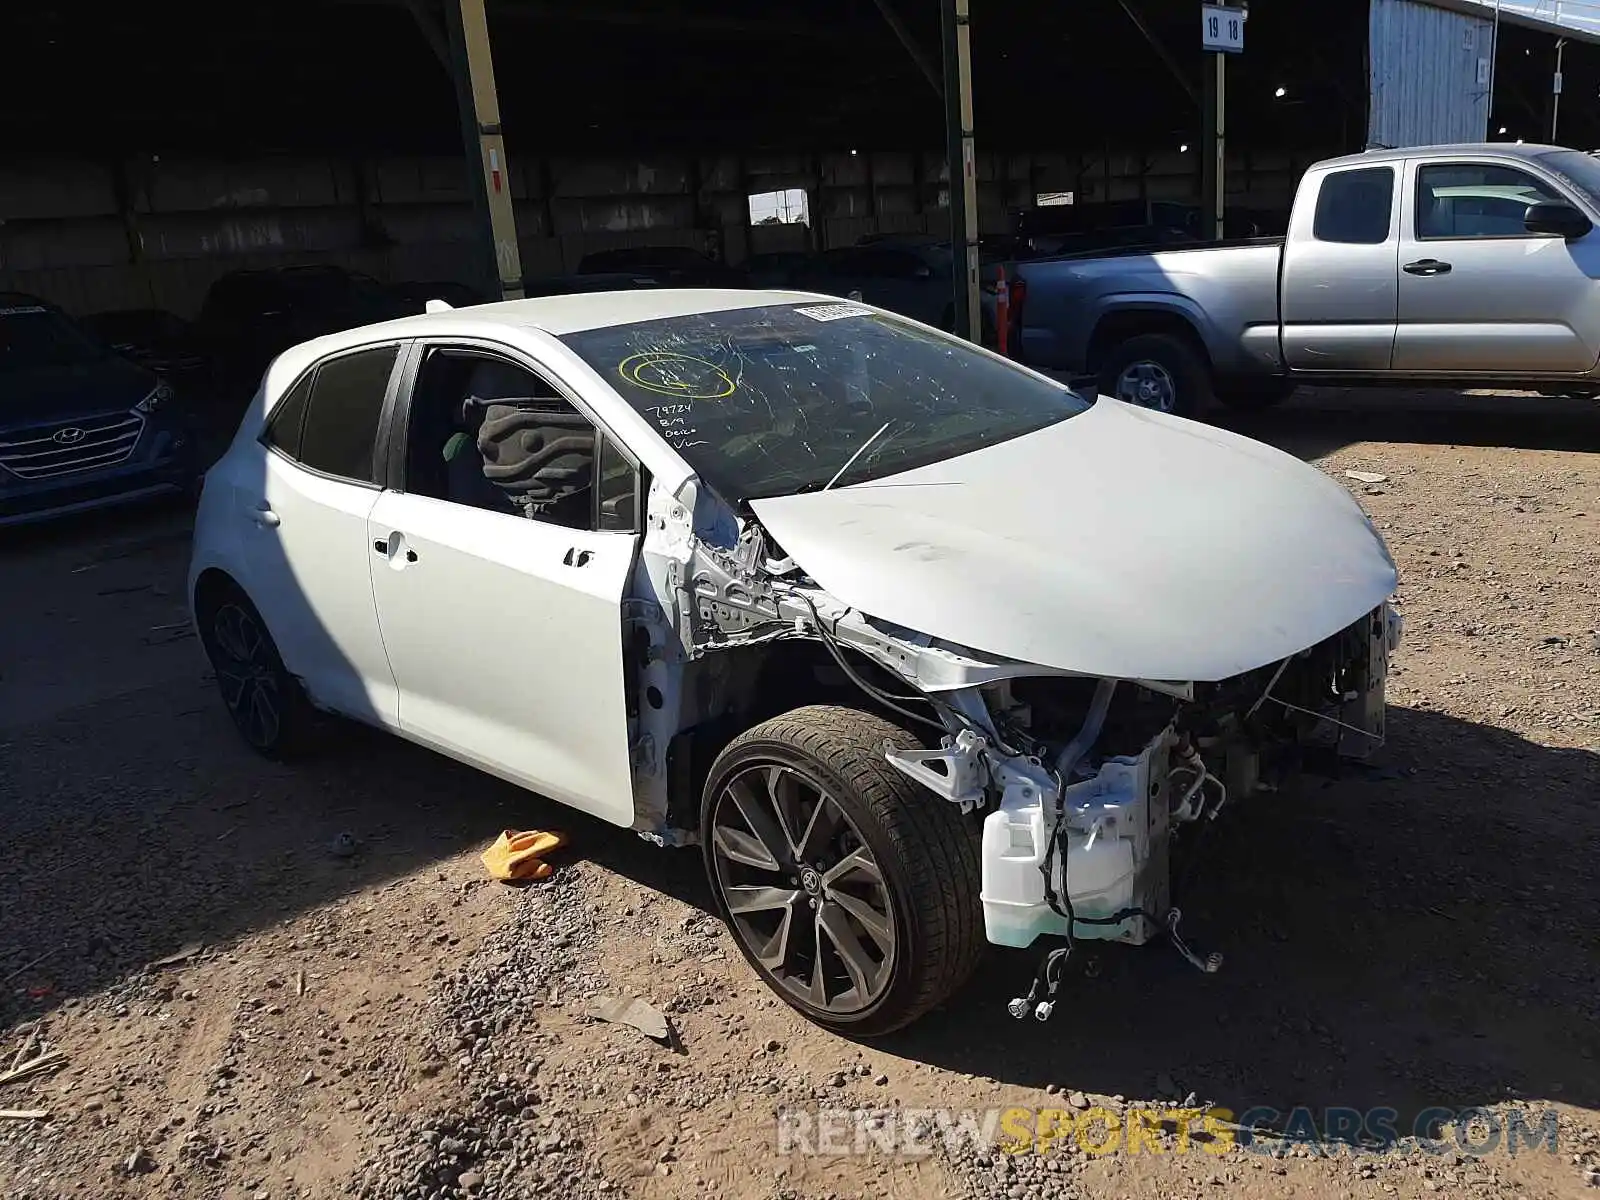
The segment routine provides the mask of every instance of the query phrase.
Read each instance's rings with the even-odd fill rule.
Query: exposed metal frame
[[[892,0],[873,0],[884,19],[899,40],[913,62],[928,81],[936,94],[942,98],[944,94],[944,85],[939,73],[895,8]]]

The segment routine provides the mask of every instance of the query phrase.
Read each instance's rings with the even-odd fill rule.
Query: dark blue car
[[[192,441],[175,411],[171,389],[155,373],[124,358],[86,332],[57,307],[30,296],[0,292],[0,528],[190,490],[197,476]]]

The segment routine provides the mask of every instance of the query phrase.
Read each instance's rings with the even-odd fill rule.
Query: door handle
[[[585,567],[593,557],[592,552],[573,547],[568,549],[563,560],[564,564],[570,567]]]
[[[251,515],[254,522],[259,526],[265,528],[274,528],[281,525],[281,518],[273,511],[268,503],[263,502],[253,510]]]
[[[406,545],[404,537],[399,533],[393,533],[390,538],[382,538],[373,540],[373,548],[375,552],[389,559],[392,563],[397,556],[403,555],[405,562],[410,563],[416,563],[419,557],[415,550]]]
[[[1435,259],[1429,258],[1407,264],[1402,268],[1405,272],[1419,276],[1434,276],[1448,274],[1453,270],[1452,264]]]

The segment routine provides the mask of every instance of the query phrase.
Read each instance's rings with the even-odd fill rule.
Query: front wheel
[[[972,973],[984,947],[977,838],[956,807],[917,786],[885,760],[884,747],[921,748],[905,729],[856,709],[814,705],[771,719],[735,739],[714,762],[703,795],[702,830],[706,866],[721,914],[750,965],[779,996],[813,1022],[842,1034],[874,1037],[902,1028],[951,996]]]
[[[1209,365],[1201,353],[1184,338],[1169,334],[1143,334],[1128,339],[1115,347],[1108,355],[1100,371],[1100,386],[1103,393],[1134,405],[1173,415],[1189,417],[1203,409],[1212,397],[1212,379]]]

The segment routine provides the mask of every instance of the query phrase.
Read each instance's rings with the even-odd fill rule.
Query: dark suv
[[[196,326],[198,339],[214,359],[224,389],[236,399],[254,389],[266,367],[282,350],[320,335],[411,314],[421,307],[369,276],[332,266],[313,265],[274,269],[238,271],[221,276],[207,291]]]
[[[148,497],[189,491],[197,476],[192,440],[173,412],[170,389],[157,375],[123,357],[82,329],[60,309],[34,297],[0,292],[0,526],[23,524],[78,511],[114,506]]]

